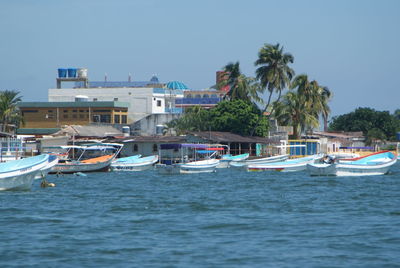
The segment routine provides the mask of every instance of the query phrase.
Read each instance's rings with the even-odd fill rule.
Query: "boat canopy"
[[[186,148],[204,149],[208,148],[210,146],[203,144],[161,144],[160,147],[160,149],[178,149],[183,147]]]

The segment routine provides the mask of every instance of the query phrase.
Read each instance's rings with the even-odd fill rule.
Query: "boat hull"
[[[391,153],[387,152],[379,153],[379,152],[367,156],[361,157],[355,160],[346,161],[340,160],[338,162],[330,164],[321,163],[319,164],[311,164],[307,165],[307,169],[311,176],[362,176],[383,175],[388,173],[392,165],[394,165],[397,161],[397,156]]]
[[[382,165],[370,167],[362,165],[349,165],[343,164],[337,163],[339,164],[311,164],[307,165],[307,169],[311,176],[364,176],[383,175],[388,173],[391,166],[395,163],[389,163]]]
[[[10,161],[1,165],[9,165],[7,166],[2,166],[2,169],[0,173],[0,190],[30,190],[34,180],[35,176],[41,174],[42,169],[46,167],[48,163],[49,157],[48,155],[42,155],[19,160]],[[31,163],[27,165],[23,164],[29,162]]]
[[[152,157],[146,157],[150,160],[148,160],[141,162],[140,163],[140,158],[134,159],[134,161],[130,162],[126,161],[126,162],[119,161],[119,162],[116,161],[111,164],[110,169],[113,171],[142,171],[147,170],[153,168],[153,166],[158,160],[158,156],[154,156]]]
[[[305,158],[292,159],[284,161],[275,162],[271,163],[259,164],[248,165],[247,167],[247,171],[271,171],[290,172],[294,172],[303,171],[307,169],[307,164],[312,163],[317,159],[319,159],[323,156],[319,155],[313,155],[315,156],[303,157]]]
[[[195,162],[183,163],[168,165],[164,164],[160,164],[156,165],[156,168],[159,174],[184,174],[203,173],[207,173],[216,172],[216,168],[219,163],[219,160],[213,159],[210,160],[196,161]]]
[[[60,163],[56,165],[51,169],[49,173],[62,173],[67,174],[79,172],[93,172],[108,171],[112,161],[115,158],[111,157],[106,160],[101,162],[93,162],[95,163],[81,161],[79,162],[74,162]]]
[[[233,161],[229,163],[229,166],[235,168],[248,169],[246,168],[250,165],[265,164],[269,163],[273,163],[286,160],[288,157],[288,155],[277,155],[279,156],[274,156],[256,159],[247,160],[243,161]]]

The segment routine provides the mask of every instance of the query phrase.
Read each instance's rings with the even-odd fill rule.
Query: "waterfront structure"
[[[113,101],[126,102],[130,104],[130,108],[128,114],[127,123],[131,124],[153,114],[160,114],[181,113],[181,109],[176,109],[174,100],[183,97],[183,90],[179,89],[172,89],[166,88],[166,83],[160,83],[157,77],[153,76],[149,81],[97,81],[92,82],[90,81],[84,83],[79,81],[75,81],[74,87],[66,88],[62,88],[61,85],[56,88],[49,89],[48,94],[48,102],[63,102],[74,101],[77,96],[83,96],[89,101],[95,102],[98,101]]]
[[[182,93],[184,94],[183,98],[176,99],[176,107],[184,109],[191,107],[197,106],[201,106],[203,108],[210,108],[214,107],[221,101],[222,101],[226,93],[226,92],[219,90],[186,90]]]
[[[96,102],[80,101],[70,102],[19,102],[18,106],[21,111],[25,123],[17,132],[20,134],[52,134],[59,130],[62,126],[69,125],[88,125],[93,123],[110,124],[127,124],[128,109],[129,105],[128,103],[113,101],[100,101]]]

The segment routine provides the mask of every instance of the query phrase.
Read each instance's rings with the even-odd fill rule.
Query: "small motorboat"
[[[158,155],[154,155],[146,157],[140,157],[140,155],[135,155],[135,156],[120,158],[112,162],[110,167],[112,171],[143,171],[152,168],[155,163],[158,162]]]
[[[358,176],[377,175],[381,175],[385,174],[389,172],[391,166],[395,164],[397,160],[397,155],[389,151],[382,151],[380,152],[374,153],[364,156],[356,158],[347,159],[343,159],[335,161],[318,163],[311,163],[307,165],[307,169],[311,176]]]
[[[307,166],[308,163],[312,163],[317,160],[323,157],[320,153],[316,155],[308,156],[299,158],[291,159],[289,159],[282,161],[267,163],[263,163],[251,164],[247,166],[247,171],[273,171],[288,172],[292,172],[306,170]]]
[[[47,154],[43,154],[41,155],[9,161],[8,162],[0,163],[0,190],[29,190],[31,187],[36,176],[42,174],[47,171],[48,164],[54,160]]]

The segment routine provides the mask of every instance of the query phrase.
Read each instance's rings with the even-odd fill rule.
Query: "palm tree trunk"
[[[250,134],[250,136],[253,136],[255,131],[259,124],[262,118],[262,117],[267,110],[270,104],[273,91],[270,91],[270,93],[267,104],[266,105],[262,112],[261,117],[260,115],[257,121]],[[269,119],[269,116],[268,117]]]

